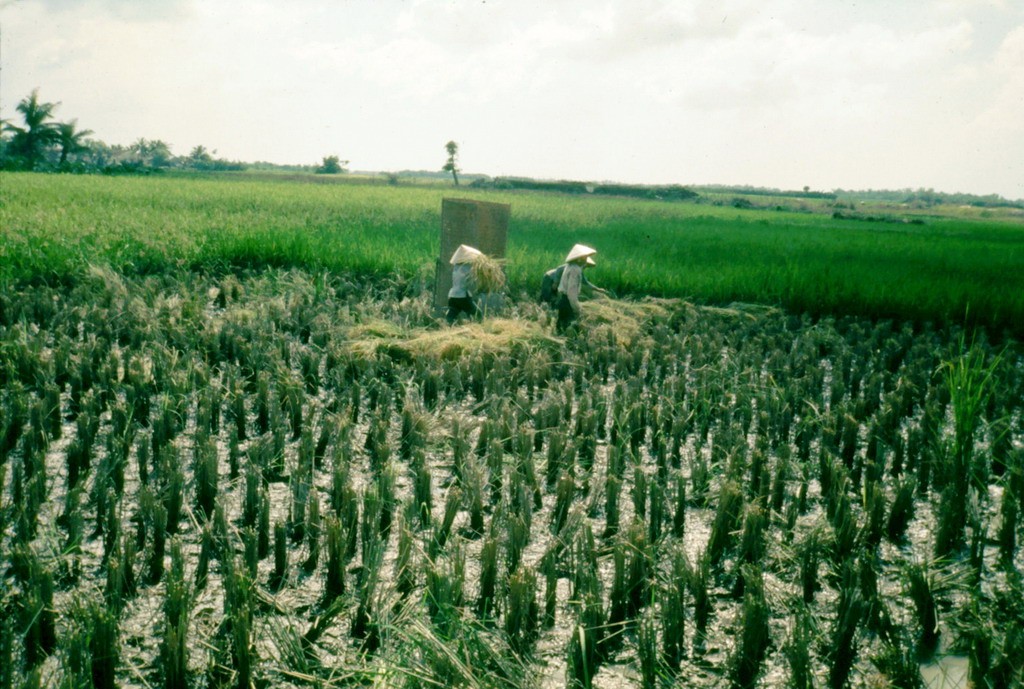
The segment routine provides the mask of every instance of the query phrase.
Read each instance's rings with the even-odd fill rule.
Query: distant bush
[[[347,165],[349,161],[341,161],[338,156],[334,155],[324,157],[321,165],[316,169],[316,173],[321,174],[339,174],[347,172],[345,165]]]
[[[592,184],[580,181],[562,180],[552,181],[513,177],[499,177],[491,179],[479,178],[470,185],[476,188],[484,188],[500,190],[519,190],[542,191],[583,195],[587,194],[626,197],[656,200],[672,200],[676,201],[697,199],[699,195],[688,188],[677,185],[637,185],[615,184]]]
[[[712,194],[729,194],[751,196],[765,196],[810,199],[818,199],[837,200],[837,194],[833,192],[812,191],[808,189],[802,191],[746,186],[724,186],[710,185],[708,186],[699,186],[700,191]]]
[[[858,220],[863,221],[921,225],[925,224],[924,220],[918,217],[908,218],[895,216],[886,214],[878,215],[862,214],[853,212],[845,213],[839,210],[835,210],[832,214],[832,219],[843,220]]]
[[[147,175],[157,171],[157,169],[149,166],[140,161],[134,160],[124,160],[117,163],[106,165],[99,170],[103,175]]]
[[[610,185],[599,185],[592,190],[596,194],[642,198],[657,200],[672,200],[679,201],[696,199],[700,195],[687,188],[677,185],[660,186]]]

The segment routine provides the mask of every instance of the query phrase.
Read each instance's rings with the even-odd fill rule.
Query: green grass
[[[573,243],[582,242],[598,247],[598,266],[590,271],[591,280],[620,294],[678,296],[708,303],[743,301],[777,304],[797,312],[849,314],[960,323],[968,314],[973,322],[1020,334],[1024,317],[1024,219],[1005,214],[998,218],[968,218],[950,208],[943,217],[932,212],[922,224],[833,219],[827,208],[812,205],[815,212],[743,210],[721,205],[570,196],[532,192],[499,192],[446,187],[303,183],[297,179],[236,176],[118,178],[4,173],[0,176],[0,282],[75,280],[91,264],[105,264],[118,271],[149,273],[176,267],[203,268],[274,265],[383,276],[430,284],[439,240],[441,198],[451,195],[512,204],[508,244],[507,269],[512,290],[536,291],[543,271],[559,263]]]

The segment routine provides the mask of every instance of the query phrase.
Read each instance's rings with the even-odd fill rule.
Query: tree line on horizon
[[[138,174],[170,169],[187,169],[207,171],[245,170],[248,164],[217,158],[205,146],[196,145],[187,156],[174,156],[169,144],[159,139],[140,138],[128,145],[110,144],[89,137],[95,132],[79,126],[77,119],[57,121],[54,114],[60,103],[40,101],[37,89],[15,106],[21,118],[20,125],[7,120],[0,121],[0,169],[43,172],[100,173],[115,174],[119,173]]]
[[[340,174],[348,172],[348,162],[336,155],[324,156],[320,165],[283,165],[260,161],[249,163],[218,158],[203,145],[197,145],[185,156],[174,155],[169,144],[159,139],[140,138],[128,145],[110,144],[91,138],[92,130],[79,127],[77,118],[62,122],[55,119],[55,112],[61,103],[42,102],[36,89],[15,107],[21,118],[21,125],[0,119],[0,170],[47,172],[120,174],[145,174],[167,170],[217,171],[276,170],[325,174]],[[693,191],[750,195],[778,195],[835,200],[839,197],[907,204],[917,207],[930,207],[943,204],[994,207],[1024,208],[1024,199],[1007,199],[997,194],[982,195],[940,192],[932,189],[864,190],[837,189],[831,192],[812,191],[806,186],[802,192],[744,185],[701,185],[687,189],[678,185],[645,186],[646,197],[679,200],[698,197]],[[540,189],[573,193],[593,191],[587,182],[541,180],[473,175],[473,187]],[[451,140],[444,145],[449,156],[439,174],[450,174],[458,187],[461,171],[457,164],[458,144]],[[619,187],[632,189],[638,185],[605,184],[601,187],[621,192]],[[397,182],[397,173],[389,173],[392,183]]]

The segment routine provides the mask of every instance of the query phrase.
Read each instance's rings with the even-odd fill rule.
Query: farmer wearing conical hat
[[[557,308],[557,288],[560,282],[564,270],[567,264],[564,263],[545,272],[542,281],[539,302]],[[584,266],[581,284],[581,294],[586,295],[592,293],[607,294],[607,291],[598,287],[589,281],[586,275],[586,268],[596,265],[592,257],[588,257]]]
[[[597,252],[593,248],[580,244],[575,244],[571,249],[565,260],[566,265],[562,273],[557,290],[558,294],[557,305],[558,319],[556,323],[556,333],[563,333],[579,318],[580,312],[579,296],[583,281],[583,269]]]
[[[450,260],[452,267],[452,285],[448,294],[448,309],[446,317],[449,324],[453,323],[463,314],[474,317],[478,311],[472,297],[472,261],[484,254],[477,249],[463,244],[454,252]]]

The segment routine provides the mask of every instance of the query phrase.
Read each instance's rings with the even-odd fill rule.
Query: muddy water
[[[921,665],[921,673],[922,679],[927,689],[970,689],[968,657],[956,655],[946,655],[932,662]]]

